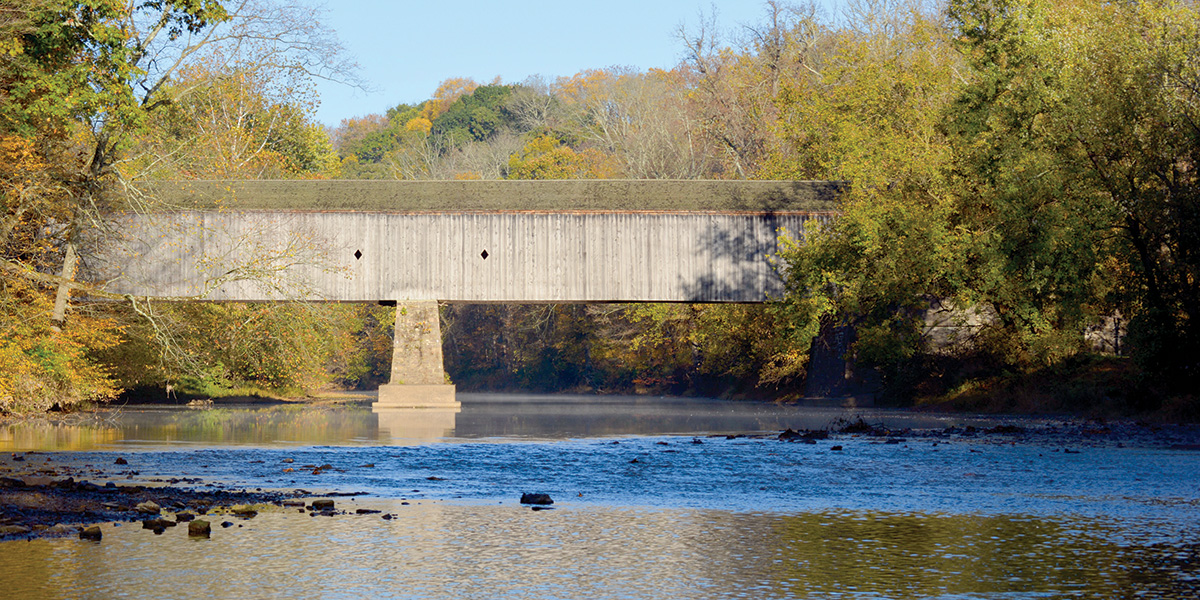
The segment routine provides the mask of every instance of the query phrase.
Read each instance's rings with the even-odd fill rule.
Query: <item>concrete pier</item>
[[[378,399],[373,408],[391,408],[458,407],[462,405],[455,399],[455,386],[447,383],[447,378],[444,371],[438,305],[435,300],[397,302],[390,383],[380,387]]]

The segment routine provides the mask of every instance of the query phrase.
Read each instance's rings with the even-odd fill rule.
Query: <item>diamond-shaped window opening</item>
[[[357,251],[353,254],[356,260],[361,259],[362,255],[363,255],[361,251],[359,250],[355,250]]]
[[[488,258],[489,254],[486,249],[481,252],[480,256],[485,260]]]

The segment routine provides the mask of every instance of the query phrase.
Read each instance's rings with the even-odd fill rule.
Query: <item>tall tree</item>
[[[88,288],[91,295],[103,292],[73,280],[78,257],[89,255],[85,242],[109,234],[103,227],[110,210],[130,208],[127,195],[111,193],[126,183],[120,168],[135,135],[145,131],[151,115],[182,100],[198,88],[171,85],[175,77],[204,53],[242,59],[253,55],[260,65],[272,65],[307,76],[331,77],[354,72],[339,58],[337,40],[317,26],[312,8],[267,0],[170,0],[147,2],[136,0],[3,0],[0,4],[0,79],[4,84],[0,99],[0,135],[32,144],[41,163],[47,165],[44,188],[50,193],[26,193],[27,187],[7,187],[4,191],[5,254],[0,259],[10,301],[35,307],[46,295],[54,296],[45,335],[54,335],[86,317],[86,309],[69,303],[71,289]],[[14,231],[41,231],[35,243],[12,245]]]

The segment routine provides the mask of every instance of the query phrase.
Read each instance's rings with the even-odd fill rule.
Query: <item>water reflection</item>
[[[376,418],[380,440],[399,444],[410,443],[430,443],[454,436],[457,414],[462,411],[460,407],[437,408],[376,408],[371,409]]]
[[[100,544],[71,539],[0,543],[0,585],[15,598],[109,598],[135,591],[143,597],[402,598],[873,598],[1196,597],[1196,545],[1157,546],[1122,536],[1108,523],[1085,519],[857,512],[822,512],[788,515],[682,510],[648,510],[562,505],[555,511],[536,513],[512,505],[494,506],[429,503],[410,505],[364,500],[357,503],[399,514],[392,522],[373,516],[347,515],[330,519],[285,512],[265,513],[237,528],[215,530],[210,540],[189,540],[181,530],[158,536],[136,527],[108,527]]]
[[[761,403],[637,396],[545,396],[506,394],[458,394],[462,409],[370,409],[368,403],[332,406],[312,405],[267,405],[225,406],[201,409],[173,406],[126,407],[58,421],[25,422],[0,426],[0,451],[102,449],[134,445],[155,446],[183,444],[260,446],[373,444],[400,445],[465,439],[496,438],[553,439],[608,436],[767,432],[784,430],[825,428],[840,418],[863,416],[873,423],[883,423],[894,428],[939,428],[950,424],[990,426],[1004,421],[996,419],[871,410],[778,406]]]

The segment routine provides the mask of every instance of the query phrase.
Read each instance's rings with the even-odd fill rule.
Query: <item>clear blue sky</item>
[[[325,25],[336,33],[360,67],[360,74],[373,89],[364,91],[322,81],[318,88],[322,103],[316,114],[318,121],[334,127],[344,118],[383,112],[399,103],[414,103],[429,98],[442,80],[452,77],[470,77],[484,84],[499,75],[505,83],[516,83],[534,74],[552,79],[592,68],[626,65],[641,70],[673,67],[683,58],[683,47],[675,36],[680,23],[693,30],[699,23],[701,10],[706,16],[716,10],[719,27],[727,32],[761,22],[766,10],[761,0],[527,0],[506,2],[475,0],[427,0],[419,2],[392,0],[328,0]]]

